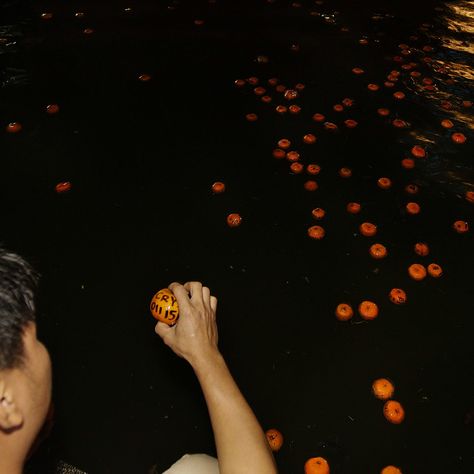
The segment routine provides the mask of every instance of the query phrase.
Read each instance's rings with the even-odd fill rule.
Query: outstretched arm
[[[179,305],[179,319],[174,328],[158,321],[155,330],[175,353],[189,362],[193,368],[203,391],[208,408],[214,433],[220,470],[221,474],[273,474],[277,473],[275,462],[264,433],[252,410],[241,393],[217,347],[218,335],[216,321],[217,299],[210,294],[210,290],[197,281],[181,285],[173,282],[169,287],[176,297]]]

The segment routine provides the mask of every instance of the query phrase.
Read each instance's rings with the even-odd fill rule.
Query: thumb
[[[164,323],[160,321],[156,324],[155,328],[155,332],[164,340],[166,339],[173,330],[173,328]]]

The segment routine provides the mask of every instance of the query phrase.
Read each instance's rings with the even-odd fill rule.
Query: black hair
[[[39,276],[28,262],[18,255],[0,247],[0,370],[11,369],[22,365],[24,352],[23,341],[23,333],[27,323],[35,321],[35,309],[34,296]]]

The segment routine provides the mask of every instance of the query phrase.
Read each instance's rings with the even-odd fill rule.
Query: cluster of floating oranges
[[[11,122],[5,127],[5,131],[10,134],[16,134],[22,131],[24,126],[19,122]],[[55,187],[55,191],[59,194],[65,193],[69,191],[72,187],[71,182],[59,182]],[[59,105],[55,103],[49,104],[44,109],[47,115],[55,115],[59,113],[60,109]],[[49,14],[44,14],[48,16],[44,19],[50,19]]]
[[[272,77],[267,82],[268,86],[261,86],[259,78],[252,76],[246,80],[240,79],[235,81],[235,85],[240,88],[249,85],[253,86],[255,95],[268,104],[273,103],[274,98],[268,91],[269,86],[282,96],[280,103],[274,106],[274,111],[279,114],[298,114],[302,108],[292,102],[300,97],[305,87],[301,82],[290,89],[280,83],[279,79]],[[296,174],[306,173],[314,176],[320,174],[321,166],[315,163],[303,164],[301,155],[289,138],[285,137],[278,140],[272,154],[276,160],[288,160],[290,172]],[[401,424],[405,417],[405,411],[400,402],[393,400],[394,386],[388,379],[379,379],[373,382],[372,390],[375,396],[384,401],[383,414],[391,424]],[[404,58],[412,53],[407,45],[400,45],[401,55],[393,58],[395,62],[401,64],[400,70],[395,69],[390,72],[383,84],[386,88],[394,88],[401,78],[403,73],[410,71],[410,76],[415,81],[418,77],[426,90],[434,90],[434,82],[431,78],[425,77],[416,69],[418,65],[414,62],[406,63]],[[422,281],[427,275],[437,279],[443,275],[442,267],[437,263],[422,264],[413,262],[408,268],[408,276],[416,281]],[[415,144],[401,161],[401,166],[406,170],[412,170],[416,165],[416,160],[427,159],[427,149],[419,144]],[[379,314],[379,307],[374,301],[364,300],[357,306],[357,311],[361,318],[368,321],[377,318]],[[305,465],[305,474],[329,474],[329,466],[325,458],[317,457],[308,460]],[[392,111],[385,107],[380,107],[376,110],[379,116],[388,118],[393,127],[400,129],[408,129],[411,125],[408,121],[393,115]],[[339,303],[334,313],[339,321],[349,321],[354,315],[354,310],[349,303]],[[268,441],[273,451],[278,451],[283,443],[283,436],[278,430],[272,429],[267,432]],[[392,288],[388,293],[388,298],[393,304],[402,305],[407,302],[406,292],[400,288]],[[312,120],[323,125],[324,131],[338,131],[339,127],[336,123],[327,121],[325,114],[318,112],[313,114]],[[384,259],[389,254],[386,246],[381,243],[373,243],[369,249],[370,256],[375,259]],[[370,222],[362,222],[359,227],[360,234],[369,238],[377,235],[377,224]],[[326,236],[325,228],[318,224],[309,226],[307,233],[311,239],[320,240]],[[415,216],[423,212],[420,204],[410,199],[403,208],[408,216]],[[431,252],[426,242],[417,242],[414,246],[414,253],[420,257],[427,257]],[[353,106],[354,100],[346,98],[332,107],[334,112],[340,113]],[[468,232],[469,228],[468,223],[462,220],[458,220],[453,223],[453,229],[460,234]],[[393,184],[389,177],[384,176],[377,179],[377,186],[383,190],[391,189]],[[310,211],[315,221],[323,221],[327,212],[319,206]],[[461,132],[454,132],[449,136],[454,144],[464,144],[468,138]],[[304,190],[312,192],[319,188],[318,182],[312,178],[303,182]],[[346,207],[347,213],[356,214],[361,213],[361,204],[357,202],[349,202]],[[309,145],[315,144],[319,138],[313,133],[307,133],[302,136],[302,143]],[[404,191],[411,196],[418,194],[419,188],[416,184],[412,183],[405,186]],[[408,96],[403,90],[396,90],[392,94],[394,101],[404,101]],[[346,179],[351,178],[353,171],[349,168],[343,167],[338,170],[339,177]],[[401,474],[401,469],[391,465],[382,469],[381,474]],[[345,119],[344,126],[349,129],[357,127],[358,121],[351,119]],[[422,50],[425,56],[424,63],[429,64],[428,54],[434,50],[431,46],[426,45]],[[376,93],[382,88],[378,83],[368,83],[367,90]],[[446,129],[452,129],[455,125],[452,120],[442,119],[441,126]],[[245,116],[248,121],[253,122],[260,118],[252,111]],[[467,191],[464,198],[469,202],[474,203],[474,191]],[[355,67],[351,70],[355,75],[364,76],[365,70],[360,67]],[[443,101],[440,106],[445,110],[453,108],[450,103]],[[472,101],[463,101],[461,106],[468,108],[472,106]],[[368,44],[368,40],[362,39],[359,44]]]

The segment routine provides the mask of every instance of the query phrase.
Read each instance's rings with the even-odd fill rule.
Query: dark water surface
[[[472,110],[461,103],[473,99],[473,2],[343,1],[307,2],[219,2],[215,3],[139,1],[5,2],[0,10],[0,168],[1,242],[27,256],[42,272],[40,331],[51,352],[55,370],[55,425],[50,438],[32,461],[31,472],[43,473],[60,458],[90,473],[146,473],[154,465],[160,473],[185,452],[215,452],[205,404],[192,371],[156,338],[148,306],[152,294],[172,281],[203,280],[219,298],[220,346],[238,382],[265,429],[275,427],[284,432],[285,444],[276,457],[282,473],[301,473],[307,457],[326,456],[334,474],[378,473],[386,464],[398,465],[404,473],[474,473],[473,232],[461,235],[451,229],[457,219],[473,224],[474,206],[463,198],[466,191],[474,190]],[[320,164],[319,189],[312,193],[302,187],[308,176],[290,174],[289,162],[271,157],[277,141],[283,137],[291,139],[303,162]],[[399,426],[389,424],[382,415],[382,403],[371,395],[371,382],[378,377],[389,377],[396,385],[395,399],[404,405],[407,419]],[[380,317],[368,323],[357,316],[345,324],[334,319],[334,308],[342,301],[357,306],[364,299],[378,302]],[[295,101],[302,109],[298,115],[277,115],[275,105],[289,103],[266,82],[274,76],[289,88],[300,82],[306,86]],[[440,263],[445,275],[415,283],[407,274],[409,264]],[[313,207],[324,207],[326,238],[316,242],[307,237]],[[272,104],[263,104],[249,84],[237,89],[233,81],[256,76],[272,97]],[[404,170],[399,163],[417,143],[428,153],[412,170]],[[386,296],[393,287],[403,288],[409,297],[405,306],[394,306]],[[367,251],[373,242],[384,243],[390,255],[382,261],[372,260]],[[377,237],[363,237],[357,228],[364,220],[378,224]],[[340,128],[333,134],[311,119],[316,111]],[[228,229],[225,216],[234,211],[244,217],[240,228]],[[427,241],[432,252],[426,258],[412,252],[417,241]],[[350,200],[362,203],[361,215],[349,215],[344,208]],[[349,96],[355,105],[337,114],[331,107]],[[421,205],[420,215],[408,216],[404,205],[412,199]],[[212,195],[210,185],[220,179],[228,186],[224,195]],[[394,69],[401,72],[393,89],[385,87],[386,76]],[[375,183],[382,176],[391,177],[393,188],[382,192]],[[21,122],[23,130],[15,135],[4,131],[9,122]],[[56,183],[71,181],[70,193],[55,194]],[[463,132],[468,142],[459,146],[451,141],[452,132]],[[419,185],[419,195],[409,197],[403,189],[409,182]],[[353,169],[351,179],[339,178],[338,169],[343,166]],[[319,137],[314,146],[301,143],[307,132]],[[46,105],[55,103],[61,108],[57,115],[45,114]],[[408,123],[404,130],[391,126],[396,117]],[[348,117],[359,122],[354,130],[343,126]],[[441,119],[453,120],[454,129],[441,128]],[[380,106],[391,109],[389,118],[377,115]],[[402,90],[407,98],[398,102],[391,94]],[[256,123],[244,120],[247,113],[259,114]],[[379,84],[380,91],[367,91],[367,83]],[[353,75],[353,67],[363,67],[365,75]],[[401,55],[400,43],[409,45],[407,56]],[[432,79],[434,87],[426,89],[422,78]],[[144,73],[152,75],[147,83],[137,79]]]

